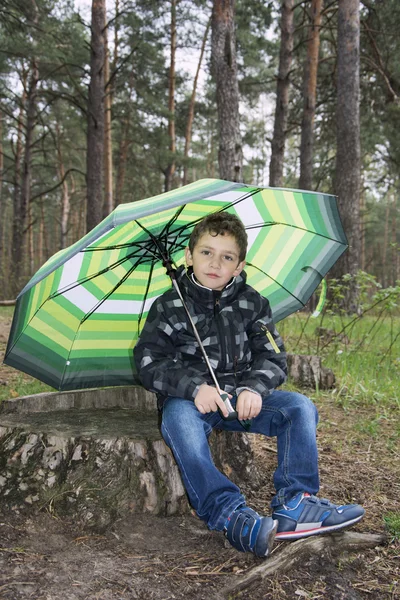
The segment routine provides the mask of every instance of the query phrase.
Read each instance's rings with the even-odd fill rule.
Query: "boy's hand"
[[[205,414],[212,412],[216,412],[219,406],[224,416],[228,416],[228,412],[225,406],[223,401],[215,388],[206,384],[202,384],[199,389],[195,398],[194,402],[196,406],[200,413]],[[228,394],[229,398],[232,398],[232,395]]]
[[[245,420],[250,419],[256,417],[260,413],[262,406],[262,400],[261,396],[256,393],[252,392],[248,390],[243,390],[239,395],[237,399],[236,408],[237,413],[238,411],[238,420]]]

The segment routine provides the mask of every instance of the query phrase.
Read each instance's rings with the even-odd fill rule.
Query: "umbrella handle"
[[[227,394],[223,392],[219,392],[220,396],[223,401],[225,406],[228,411],[228,416],[224,416],[220,408],[218,410],[222,418],[227,421],[232,421],[238,418],[238,413],[233,407]],[[239,422],[243,427],[246,431],[250,431],[252,420],[251,422],[251,418],[246,420],[239,420]]]
[[[233,407],[230,401],[229,397],[226,393],[222,392],[220,396],[224,403],[225,407],[226,408],[228,412],[228,416],[224,416],[220,408],[218,408],[219,412],[223,419],[227,421],[231,421],[237,419],[238,417],[238,413]]]

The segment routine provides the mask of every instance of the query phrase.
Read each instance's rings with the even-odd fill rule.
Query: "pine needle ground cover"
[[[366,510],[366,517],[353,529],[367,533],[387,533],[387,545],[333,557],[307,556],[290,571],[276,575],[259,586],[236,594],[234,598],[252,598],[256,600],[282,600],[298,598],[338,600],[365,599],[393,600],[400,597],[400,504],[399,343],[400,319],[398,315],[366,315],[351,324],[351,317],[325,316],[316,319],[303,312],[282,321],[278,326],[290,353],[321,354],[324,365],[332,368],[336,376],[336,387],[331,390],[300,390],[312,397],[319,410],[318,444],[320,457],[321,488],[320,495],[338,503],[361,502]],[[255,558],[225,547],[220,535],[207,530],[195,516],[160,518],[145,516],[117,523],[114,529],[100,535],[88,535],[76,526],[45,512],[28,518],[20,511],[0,514],[2,574],[0,578],[4,598],[42,598],[129,599],[137,597],[158,600],[186,598],[193,599],[217,598],[220,591],[258,564]],[[256,459],[265,476],[258,490],[245,490],[249,503],[261,512],[268,512],[273,489],[272,474],[276,464],[276,447],[273,440],[251,436]],[[1,366],[1,398],[8,398],[52,389],[13,369]],[[4,352],[12,315],[12,308],[0,308],[0,349]],[[285,546],[276,544],[275,553]]]

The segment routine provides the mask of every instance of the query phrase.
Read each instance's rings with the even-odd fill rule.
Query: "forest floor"
[[[118,521],[107,531],[100,533],[81,529],[78,524],[47,511],[33,513],[31,508],[10,510],[0,505],[0,599],[71,600],[170,600],[174,599],[211,600],[222,597],[222,591],[263,561],[251,555],[239,553],[227,545],[221,533],[211,532],[193,515],[162,517],[147,515],[133,515]],[[280,572],[258,584],[224,597],[258,600],[294,600],[298,598],[336,600],[355,600],[364,599],[393,600],[400,597],[400,538],[388,532],[384,518],[398,520],[400,512],[400,480],[399,423],[394,410],[377,414],[375,407],[342,405],[329,392],[314,397],[320,413],[318,440],[320,456],[321,489],[320,495],[338,503],[359,502],[366,508],[365,518],[353,529],[358,532],[387,534],[387,543],[371,549],[332,555],[328,552],[313,554],[305,553],[291,570]],[[257,492],[247,491],[248,504],[266,514],[273,493],[272,476],[276,461],[274,440],[263,440],[256,435],[253,440],[255,456],[266,477],[262,486]],[[1,369],[0,384],[14,390],[13,383],[20,374],[3,365]],[[0,321],[0,351],[4,353],[11,318]],[[273,557],[283,550],[286,543],[275,544]]]

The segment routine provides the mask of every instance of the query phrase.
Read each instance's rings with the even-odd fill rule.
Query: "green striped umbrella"
[[[137,202],[119,205],[108,217],[79,241],[50,258],[38,271],[18,296],[5,362],[61,390],[135,383],[133,350],[152,302],[172,285],[159,254],[164,253],[176,267],[184,263],[184,250],[193,227],[207,214],[224,210],[235,214],[244,222],[249,240],[246,270],[248,283],[268,298],[276,322],[303,307],[324,276],[347,247],[346,241],[334,196],[286,189],[263,188],[213,179],[205,179],[158,196]]]

